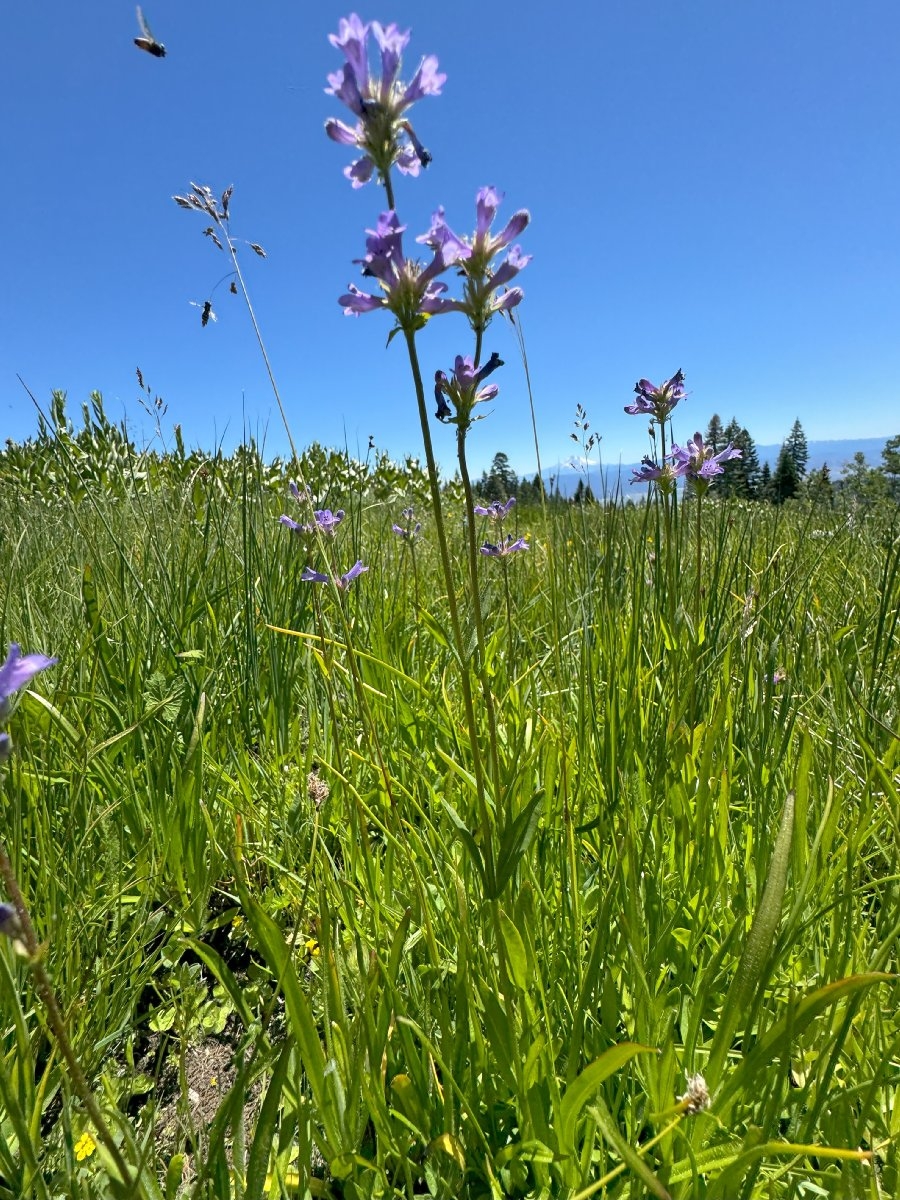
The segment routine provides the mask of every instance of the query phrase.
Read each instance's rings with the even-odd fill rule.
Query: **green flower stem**
[[[466,429],[460,425],[457,429],[457,455],[463,488],[466,514],[466,534],[467,554],[476,638],[476,669],[481,685],[488,721],[492,772],[495,798],[499,802],[500,786],[499,755],[497,745],[496,711],[489,681],[485,670],[486,648],[483,614],[481,605],[478,569],[480,557],[477,544],[473,493],[467,463],[465,447]]]
[[[445,530],[439,480],[431,437],[423,383],[413,330],[403,330],[412,373],[425,452],[429,484],[441,563],[447,591],[447,600],[455,648],[460,667],[460,679],[471,748],[479,807],[486,835],[493,824],[486,796],[484,770],[479,743],[471,684],[466,668],[467,660]],[[494,857],[491,839],[485,835],[483,847],[488,880],[492,883],[494,876]]]

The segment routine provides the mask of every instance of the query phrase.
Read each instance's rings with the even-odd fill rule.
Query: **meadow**
[[[355,119],[325,123],[332,141],[363,153],[343,171],[352,185],[384,187],[367,229],[359,279],[339,300],[347,315],[388,314],[393,352],[406,353],[424,457],[397,464],[373,446],[364,461],[311,445],[272,462],[250,441],[230,455],[189,450],[138,372],[159,437],[140,450],[93,396],[76,431],[56,393],[32,440],[0,451],[0,637],[9,654],[0,666],[0,1200],[246,1200],[312,1198],[799,1200],[898,1196],[900,712],[900,511],[884,478],[858,463],[857,490],[799,486],[804,459],[771,504],[716,494],[716,483],[742,450],[676,427],[685,376],[638,382],[628,412],[649,419],[654,448],[635,475],[647,499],[568,502],[534,485],[520,496],[480,494],[467,463],[467,432],[498,393],[499,353],[482,358],[488,324],[510,321],[529,377],[518,312],[527,210],[492,228],[503,194],[491,185],[476,192],[474,233],[457,236],[438,207],[412,258],[393,195],[432,160],[408,120],[414,102],[439,95],[445,77],[430,54],[405,84],[398,77],[409,34],[350,14],[330,41],[346,60],[327,90]],[[230,233],[230,197],[195,183],[175,200],[229,265],[229,290],[244,299],[279,406],[281,401]],[[416,339],[429,321],[452,313],[471,348],[425,388]],[[430,434],[435,421],[456,427],[454,476],[439,473]],[[586,460],[598,444],[579,403],[573,436]],[[137,49],[166,56],[143,26]],[[214,316],[211,298],[198,305],[202,327]]]
[[[130,451],[96,406],[79,437],[60,424],[4,462],[0,525],[7,556],[1,617],[5,638],[60,658],[28,688],[8,723],[15,749],[3,771],[4,837],[71,1043],[130,1175],[126,1182],[86,1111],[48,1020],[29,957],[3,944],[0,1197],[496,1196],[883,1197],[897,1194],[898,717],[900,550],[896,511],[708,502],[695,526],[696,498],[672,506],[546,502],[508,515],[529,551],[478,561],[485,659],[475,678],[474,720],[485,764],[481,798],[424,470],[312,449],[297,464],[267,464],[252,444],[230,457]],[[298,474],[331,511],[347,510],[331,538],[338,562],[369,568],[345,590],[302,580],[321,534],[294,534],[278,517],[301,514],[286,485]],[[476,655],[460,485],[442,495],[467,655]],[[423,526],[414,540],[391,529],[410,505]]]

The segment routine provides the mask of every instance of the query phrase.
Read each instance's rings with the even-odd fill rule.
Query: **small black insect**
[[[142,36],[134,38],[134,44],[140,49],[158,58],[162,58],[166,56],[165,46],[156,41],[144,17],[141,7],[137,5],[137,17]]]
[[[211,320],[216,323],[217,317],[213,311],[210,299],[201,303],[194,301],[188,302],[193,306],[201,309],[201,326],[205,328]]]

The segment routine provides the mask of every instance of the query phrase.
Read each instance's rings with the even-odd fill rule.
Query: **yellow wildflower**
[[[89,1132],[85,1131],[78,1140],[74,1148],[76,1159],[80,1162],[90,1157],[96,1151],[96,1144],[92,1136]]]

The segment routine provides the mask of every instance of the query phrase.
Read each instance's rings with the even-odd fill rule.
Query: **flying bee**
[[[193,301],[188,302],[193,306],[201,309],[201,326],[205,328],[211,319],[214,323],[218,320],[212,309],[212,305],[210,299],[201,303]]]
[[[158,58],[162,58],[166,56],[165,46],[156,41],[144,17],[141,7],[137,5],[137,12],[138,23],[141,30],[141,36],[134,38],[134,44],[140,49]]]

